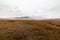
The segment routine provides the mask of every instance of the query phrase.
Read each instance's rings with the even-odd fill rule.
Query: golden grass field
[[[0,20],[0,40],[60,40],[60,20]]]

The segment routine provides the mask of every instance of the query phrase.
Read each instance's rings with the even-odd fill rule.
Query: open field
[[[60,40],[60,20],[56,19],[57,20],[53,19],[55,20],[0,20],[0,40]]]

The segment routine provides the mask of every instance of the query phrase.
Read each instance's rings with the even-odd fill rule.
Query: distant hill
[[[50,18],[38,17],[33,17],[27,16],[23,16],[21,17],[16,17],[4,18],[0,18],[0,20],[60,20],[60,18]]]

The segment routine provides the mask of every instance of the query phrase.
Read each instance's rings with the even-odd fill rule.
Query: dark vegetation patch
[[[60,25],[55,25],[59,27],[60,27]]]

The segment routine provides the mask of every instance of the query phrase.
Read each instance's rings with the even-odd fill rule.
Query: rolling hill
[[[0,20],[0,40],[60,40],[60,19],[50,19],[52,20],[48,19],[50,20]]]

